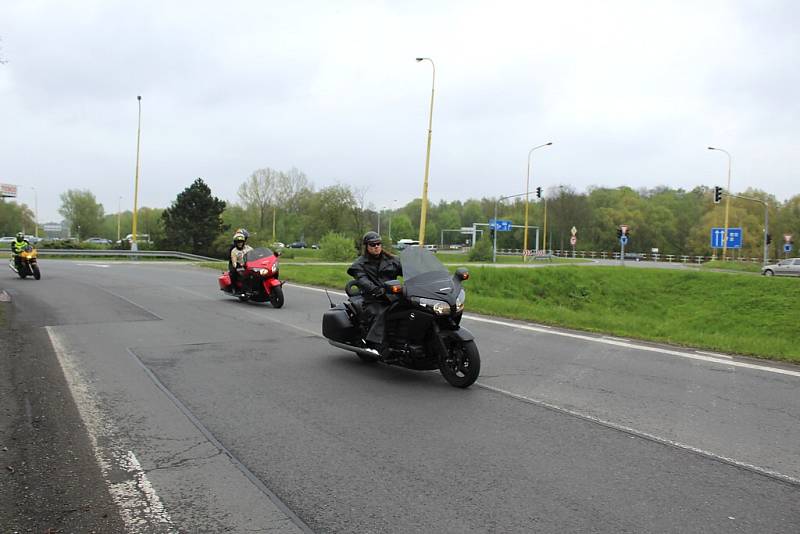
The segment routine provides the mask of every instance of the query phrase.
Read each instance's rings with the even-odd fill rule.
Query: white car
[[[761,274],[765,276],[800,276],[800,258],[789,258],[778,262],[777,264],[767,265],[761,268]]]
[[[0,239],[0,243],[9,243],[15,241],[16,237],[14,236],[6,236],[1,238]]]
[[[93,237],[86,239],[84,242],[89,244],[108,245],[112,243],[113,242],[109,239],[98,237]]]

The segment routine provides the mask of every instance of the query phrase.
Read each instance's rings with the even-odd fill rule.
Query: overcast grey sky
[[[108,212],[132,208],[138,95],[143,95],[139,206],[165,207],[199,175],[219,198],[235,202],[237,188],[257,167],[301,168],[318,188],[340,182],[367,189],[367,200],[377,208],[399,206],[421,195],[431,80],[431,64],[414,62],[416,56],[432,57],[437,65],[429,194],[432,202],[524,193],[528,149],[552,140],[553,146],[534,152],[531,187],[570,184],[580,191],[592,186],[647,188],[663,185],[690,189],[698,185],[726,185],[727,157],[705,149],[710,144],[733,154],[732,190],[758,187],[784,200],[798,193],[800,181],[800,14],[796,1],[569,1],[473,2],[399,1],[393,2],[321,1],[137,2],[4,0],[0,5],[0,96],[0,182],[20,185],[19,200],[33,206],[33,187],[37,189],[40,222],[58,220],[59,194],[68,189],[90,189]]]

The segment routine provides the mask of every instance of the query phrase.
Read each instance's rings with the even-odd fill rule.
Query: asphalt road
[[[218,292],[215,272],[181,264],[45,261],[41,282],[4,277],[0,285],[11,296],[16,327],[46,333],[81,418],[74,432],[85,432],[111,496],[129,532],[182,532],[793,532],[800,532],[800,368],[753,361],[473,316],[463,322],[475,334],[483,362],[481,379],[469,390],[452,389],[437,372],[419,373],[360,361],[355,355],[332,347],[320,336],[321,315],[329,303],[323,291],[286,284],[284,308],[241,303]]]

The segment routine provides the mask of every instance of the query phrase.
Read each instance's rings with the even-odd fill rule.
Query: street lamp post
[[[121,245],[121,201],[122,197],[120,196],[119,195],[118,200],[117,229],[117,240]]]
[[[531,158],[534,151],[541,148],[552,145],[552,141],[535,147],[529,150],[526,178],[525,219],[523,250],[523,263],[525,260],[525,253],[528,249],[528,225],[529,203],[529,186],[530,178]]]
[[[496,263],[496,254],[497,226],[497,206],[500,201],[521,196],[525,196],[529,193],[525,192],[527,193],[522,193],[503,197],[499,197],[495,202],[494,211],[494,220],[493,249],[493,263]],[[527,232],[527,222],[525,230]],[[523,259],[524,257],[524,250],[523,252]]]
[[[426,156],[424,178],[422,194],[420,228],[419,238],[420,246],[424,245],[426,221],[428,197],[428,183],[430,155],[432,128],[432,119],[435,84],[435,64],[431,58],[418,57],[415,61],[420,62],[424,60],[431,62],[432,67],[432,84],[430,106],[428,131]]]
[[[38,231],[39,227],[38,216],[38,196],[36,188],[32,186],[27,186],[34,191],[34,202],[35,228],[34,237],[39,238]]]
[[[138,106],[138,121],[137,134],[136,157],[135,180],[134,202],[134,206],[132,218],[132,231],[131,250],[134,251],[138,250],[137,235],[137,223],[138,199],[139,164],[141,121],[141,96],[137,96]]]
[[[723,244],[722,260],[724,261],[726,257],[727,244],[728,238],[729,209],[731,193],[731,161],[732,159],[730,153],[723,149],[709,146],[708,149],[724,152],[728,157],[728,170],[725,211],[724,223]]]

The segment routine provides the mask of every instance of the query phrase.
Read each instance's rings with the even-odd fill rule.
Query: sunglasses
[[[381,246],[382,244],[382,242],[370,242],[366,244],[370,247],[374,247]]]

